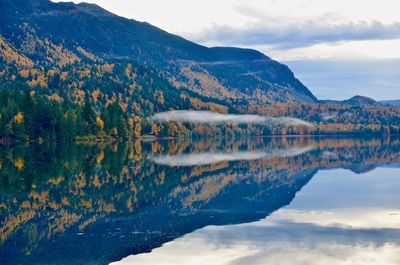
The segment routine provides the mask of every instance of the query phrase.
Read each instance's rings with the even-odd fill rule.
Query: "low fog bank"
[[[231,122],[241,124],[250,124],[248,123],[257,124],[284,125],[287,126],[302,126],[313,127],[310,123],[300,119],[289,117],[276,117],[256,115],[225,114],[216,113],[208,111],[196,111],[181,110],[177,111],[171,111],[154,114],[150,119],[155,121],[164,122],[188,122],[192,123],[213,124],[219,124],[227,122]]]

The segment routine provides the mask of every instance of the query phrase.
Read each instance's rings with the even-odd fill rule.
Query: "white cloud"
[[[243,28],[236,28],[229,26],[215,26],[205,30],[193,36],[194,40],[200,42],[210,42],[233,46],[243,46],[266,45],[273,49],[286,50],[296,48],[307,47],[322,43],[336,43],[350,41],[381,40],[400,39],[400,22],[396,22],[385,24],[378,21],[370,21],[348,22],[338,24],[322,22],[320,18],[302,21],[294,20],[285,22],[277,19],[268,19],[256,24],[251,24]]]
[[[243,47],[264,46],[262,50],[275,58],[294,59],[289,50],[283,51],[279,48],[272,48],[271,44],[286,48],[308,45],[309,49],[296,52],[296,56],[312,57],[317,50],[321,57],[330,57],[339,55],[345,57],[358,52],[359,45],[352,45],[355,47],[347,47],[344,54],[340,53],[342,45],[355,40],[397,39],[400,20],[398,14],[400,3],[396,0],[355,0],[351,1],[341,0],[334,1],[318,0],[217,0],[205,0],[201,1],[189,0],[171,0],[167,1],[153,0],[144,1],[134,0],[86,0],[86,2],[96,3],[113,12],[126,17],[148,22],[176,34],[208,44],[228,45],[233,44]],[[387,55],[387,49],[374,49],[369,52],[369,56],[380,58]],[[329,43],[341,41],[340,45],[331,45],[322,50],[311,45],[318,43]],[[199,36],[202,32],[215,32],[224,33],[216,39],[214,34]],[[400,49],[393,47],[391,56],[400,58]],[[226,29],[236,29],[229,34],[225,33]],[[83,2],[77,0],[73,2]]]

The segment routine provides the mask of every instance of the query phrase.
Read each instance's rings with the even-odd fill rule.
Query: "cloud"
[[[265,19],[240,28],[224,25],[216,25],[211,28],[208,28],[190,37],[195,41],[203,43],[213,43],[226,45],[255,46],[265,45],[270,46],[276,49],[289,49],[307,47],[318,44],[327,43],[333,44],[346,41],[387,40],[396,39],[400,39],[400,22],[385,23],[378,21],[372,21],[344,22],[340,23],[327,21],[320,18],[306,19],[279,19],[271,17]]]
[[[165,122],[185,122],[198,123],[209,124],[214,123],[219,124],[227,122],[233,122],[241,124],[245,124],[249,123],[258,124],[284,125],[291,126],[304,126],[311,127],[312,125],[304,120],[288,117],[273,117],[257,115],[245,115],[227,114],[223,114],[206,111],[189,111],[184,110],[180,111],[173,111],[158,113],[149,118],[156,121]]]
[[[273,150],[266,152],[259,151],[253,152],[216,153],[207,152],[201,153],[186,154],[178,155],[161,155],[149,158],[157,164],[165,165],[170,166],[177,166],[181,167],[186,166],[191,166],[208,165],[218,163],[224,161],[245,161],[256,160],[265,158],[282,157],[289,157],[299,155],[307,152],[313,149],[312,145],[309,147],[300,148],[280,149]]]

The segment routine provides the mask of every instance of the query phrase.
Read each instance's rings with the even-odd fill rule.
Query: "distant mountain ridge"
[[[68,68],[82,67],[81,71],[90,71],[88,65],[112,63],[116,65],[121,61],[131,61],[138,65],[151,68],[155,75],[164,78],[180,91],[182,89],[191,91],[200,97],[205,97],[229,104],[261,104],[279,102],[317,102],[316,97],[297,79],[288,67],[255,50],[223,47],[208,48],[186,40],[146,23],[124,18],[111,13],[94,4],[54,3],[48,0],[0,0],[0,8],[2,12],[0,19],[0,39],[1,45],[0,68],[3,72],[3,78],[20,75],[21,70],[41,69],[41,73],[37,79],[42,79],[42,85],[47,85],[50,78],[49,70],[72,72]],[[85,87],[85,91],[97,89],[92,87]],[[82,86],[78,84],[76,88],[82,90]],[[128,96],[121,92],[121,98]]]
[[[389,106],[398,107],[400,106],[400,100],[383,100],[385,101],[380,101],[378,102],[385,106]]]
[[[348,106],[357,107],[382,107],[383,105],[382,103],[375,100],[371,98],[363,96],[357,95],[349,99],[341,101],[335,100],[322,100],[319,102],[324,103],[328,103],[332,104]]]

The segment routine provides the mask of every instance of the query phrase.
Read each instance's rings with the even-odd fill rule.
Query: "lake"
[[[111,264],[115,265],[144,264],[210,264],[214,265],[271,264],[400,264],[400,144],[400,138],[294,137],[217,139],[141,141],[106,144],[66,144],[46,143],[39,145],[1,146],[0,154],[0,264]]]

